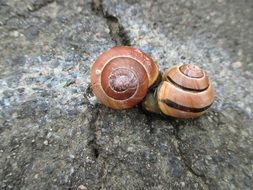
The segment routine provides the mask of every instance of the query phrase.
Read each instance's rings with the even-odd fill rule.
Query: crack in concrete
[[[128,37],[124,29],[119,22],[119,19],[105,11],[105,9],[103,6],[103,1],[101,0],[92,0],[91,4],[91,8],[94,13],[99,16],[105,20],[110,31],[110,35],[112,39],[115,43],[117,45],[131,45]],[[99,145],[97,143],[97,139],[96,134],[97,128],[95,124],[98,118],[99,114],[99,110],[95,108],[96,111],[92,118],[90,122],[90,130],[92,137],[93,135],[92,140],[89,141],[88,145],[93,153],[93,155],[96,159],[98,158],[100,153],[99,149],[100,149]]]
[[[97,142],[97,130],[96,121],[98,120],[99,114],[99,109],[97,108],[93,108],[93,110],[95,110],[94,114],[93,114],[91,119],[89,123],[90,123],[89,128],[89,130],[91,138],[88,142],[88,147],[90,148],[92,156],[93,156],[93,158],[97,159],[99,157],[100,153],[100,147]]]
[[[117,45],[123,45],[130,46],[131,44],[128,36],[127,35],[127,34],[122,26],[119,22],[118,18],[115,17],[111,15],[108,15],[104,18],[106,18],[107,22],[108,25],[110,30],[110,34],[113,40],[116,44]]]
[[[178,147],[178,151],[179,155],[183,162],[189,172],[198,178],[202,181],[204,185],[208,186],[207,181],[207,179],[205,175],[201,174],[199,174],[195,171],[194,170],[189,163],[186,157],[184,152],[179,148],[181,147]],[[177,123],[176,123],[172,124],[172,125],[174,129],[174,135],[176,139],[180,144],[182,141],[179,136],[180,127],[179,127]]]
[[[89,121],[89,135],[91,138],[89,139],[87,144],[88,146],[91,151],[92,157],[96,159],[99,157],[100,152],[100,148],[97,142],[97,130],[96,121],[98,120],[99,114],[99,106],[98,104],[94,106],[89,106],[89,109],[92,109],[92,114],[93,112],[91,119]],[[92,89],[91,90],[91,85],[89,85],[86,90],[86,93],[84,93],[84,97],[88,102],[89,96],[93,96]]]
[[[179,136],[180,126],[179,128],[180,122],[177,121],[179,120],[172,121],[170,120],[169,122],[168,117],[161,115],[151,113],[147,112],[140,107],[141,110],[145,113],[147,121],[147,125],[149,125],[150,129],[150,134],[153,135],[155,129],[152,126],[152,120],[154,119],[154,115],[164,121],[168,123],[173,126],[174,134],[175,138],[178,143],[181,143],[182,141]],[[208,186],[207,179],[205,175],[198,174],[191,166],[188,161],[186,157],[184,152],[178,146],[177,151],[178,153],[183,162],[183,163],[188,171],[192,174],[198,178],[202,181],[204,185]]]
[[[105,19],[107,24],[110,31],[110,35],[112,39],[115,43],[117,45],[124,45],[129,46],[131,45],[130,40],[124,28],[120,23],[118,18],[108,13],[105,9],[103,5],[103,1],[101,0],[92,0],[92,9],[96,14]]]

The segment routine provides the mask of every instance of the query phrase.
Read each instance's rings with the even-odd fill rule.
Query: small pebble
[[[32,5],[28,5],[27,7],[29,11],[34,11],[34,7]]]
[[[185,187],[185,182],[180,182],[181,186],[184,187]]]
[[[78,189],[81,190],[87,190],[87,187],[83,186],[85,185],[82,185],[78,186]]]
[[[127,150],[129,152],[134,152],[134,148],[132,147],[128,147]]]
[[[13,37],[18,37],[19,36],[19,32],[17,31],[13,31],[9,34]]]
[[[207,160],[212,160],[212,157],[208,155],[206,157]]]
[[[233,63],[232,64],[232,65],[234,69],[238,69],[238,68],[242,67],[242,62],[238,61]]]
[[[75,157],[72,153],[71,155],[70,153],[69,158],[74,159]]]
[[[47,146],[48,144],[48,140],[46,140],[42,143]]]

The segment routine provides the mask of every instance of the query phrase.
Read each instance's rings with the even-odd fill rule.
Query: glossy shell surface
[[[93,65],[91,71],[91,81],[93,92],[100,102],[105,105],[112,108],[117,109],[124,109],[133,107],[137,104],[143,99],[146,94],[148,89],[156,80],[159,74],[158,67],[150,57],[136,48],[125,46],[118,46],[120,47],[115,47],[105,52],[97,58],[96,62]]]
[[[157,99],[159,107],[164,114],[167,115],[178,118],[194,118],[199,116],[203,114],[205,110],[209,108],[212,104],[214,100],[215,93],[213,87],[204,71],[198,67],[194,65],[188,64],[184,64],[186,65],[175,66],[167,70],[166,71],[163,76],[163,81],[160,85],[157,91]]]

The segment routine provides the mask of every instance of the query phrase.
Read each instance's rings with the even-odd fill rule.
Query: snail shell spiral
[[[156,96],[159,108],[166,115],[178,118],[192,118],[199,117],[207,109],[211,106],[214,100],[215,93],[213,87],[204,71],[195,65],[189,64],[185,64],[183,65],[175,66],[167,70],[163,75],[163,81],[158,87]]]
[[[137,49],[132,47],[124,46],[118,46],[120,47],[115,47],[105,52],[99,56],[93,65],[91,71],[91,81],[93,92],[100,102],[105,105],[112,108],[117,109],[124,109],[133,107],[141,101],[145,96],[149,87],[154,84],[157,79],[159,75],[159,71],[157,66],[155,62],[149,56]]]

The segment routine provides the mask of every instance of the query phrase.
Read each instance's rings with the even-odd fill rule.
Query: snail
[[[155,84],[159,77],[160,73],[157,64],[148,55],[141,51],[135,48],[127,46],[118,46],[106,51],[100,55],[92,66],[91,71],[91,84],[93,92],[99,101],[101,103],[105,105],[114,109],[124,109],[133,107],[143,100],[148,90],[148,88]]]
[[[184,64],[180,65],[174,66],[166,70],[162,77],[162,81],[163,80],[154,93],[148,93],[141,105],[145,108],[144,109],[150,112],[161,113],[165,115],[177,118],[194,118],[198,117],[203,114],[205,110],[209,108],[212,104],[214,100],[215,93],[213,87],[204,71],[197,66],[192,64]]]

